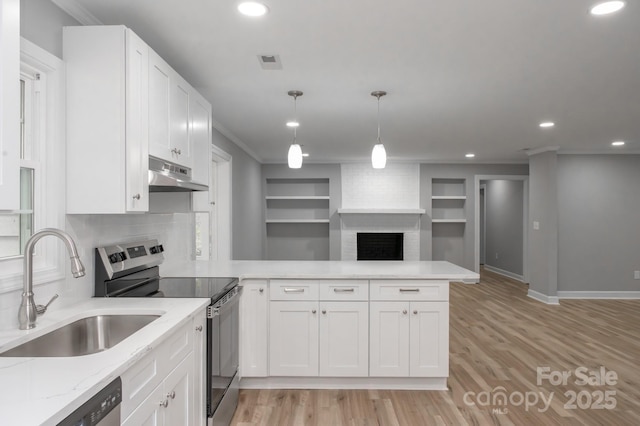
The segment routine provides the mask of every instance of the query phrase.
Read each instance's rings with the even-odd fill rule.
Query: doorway
[[[477,175],[475,179],[475,191],[477,195],[475,203],[475,264],[476,272],[480,272],[481,265],[487,270],[498,273],[523,282],[528,282],[528,187],[528,176],[496,175]]]
[[[210,168],[210,174],[209,191],[201,194],[194,194],[195,230],[196,260],[215,260],[222,261],[231,259],[232,247],[231,235],[232,219],[232,187],[231,183],[232,175],[232,156],[212,144],[212,156]]]

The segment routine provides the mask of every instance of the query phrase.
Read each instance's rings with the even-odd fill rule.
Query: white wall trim
[[[475,224],[474,239],[474,267],[476,273],[480,273],[480,199],[479,195],[480,185],[480,181],[485,180],[518,180],[523,181],[523,277],[522,282],[529,282],[528,253],[529,229],[529,175],[475,175],[474,184],[475,203],[474,208],[474,220]],[[486,239],[486,227],[485,229],[485,241]],[[485,201],[487,194],[485,191]],[[485,221],[486,219],[486,210],[485,212]]]
[[[349,377],[267,377],[261,378],[245,377],[240,380],[240,389],[385,389],[408,390],[448,390],[447,383],[447,378],[409,377],[404,378],[388,377],[363,377],[359,378]]]
[[[546,304],[553,305],[559,305],[559,298],[556,296],[548,296],[533,290],[529,289],[528,292],[527,296],[531,298]]]
[[[524,277],[515,273],[505,270],[489,265],[485,263],[484,268],[487,270],[497,274],[505,276],[524,283]]]
[[[221,124],[214,119],[212,119],[212,127],[222,134],[224,136],[235,144],[249,155],[259,163],[263,164],[263,160],[250,148],[242,141],[232,133],[228,130]]]
[[[561,299],[627,299],[631,300],[640,299],[640,291],[558,291],[558,298]]]
[[[540,154],[546,152],[556,152],[559,150],[559,146],[545,146],[547,147],[543,147],[534,149],[530,149],[525,151],[526,155],[529,156]]]
[[[75,0],[50,0],[57,6],[79,22],[84,25],[103,25],[103,22],[101,21]]]

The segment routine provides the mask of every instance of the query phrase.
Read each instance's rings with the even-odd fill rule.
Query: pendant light
[[[386,164],[386,151],[380,137],[380,97],[385,96],[387,93],[384,91],[374,91],[370,94],[377,98],[378,105],[377,114],[377,139],[376,143],[373,147],[371,161],[372,159],[372,165],[374,169],[381,169],[385,168]]]
[[[302,96],[304,92],[296,90],[292,90],[288,92],[289,96],[293,97],[294,101],[294,120],[295,126],[290,126],[294,128],[293,129],[294,135],[292,143],[289,148],[288,155],[288,164],[289,168],[297,169],[301,168],[303,157],[301,147],[296,141],[298,123],[297,120],[297,97]]]

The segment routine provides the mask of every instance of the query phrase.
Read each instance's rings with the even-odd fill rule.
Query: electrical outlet
[[[540,223],[538,221],[534,221],[533,224],[533,229],[535,230],[539,230],[540,228]]]
[[[496,261],[498,258],[498,254],[496,251],[495,256]]]
[[[634,271],[634,279],[639,280],[640,280],[640,271]]]

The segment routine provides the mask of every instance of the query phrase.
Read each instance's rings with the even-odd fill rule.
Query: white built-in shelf
[[[465,196],[432,196],[432,200],[465,200],[468,198]]]
[[[330,200],[330,196],[265,196],[266,200]]]
[[[421,215],[425,213],[425,209],[338,209],[338,214],[414,214]]]
[[[468,221],[465,219],[432,219],[432,223],[465,223]]]
[[[266,223],[328,223],[331,221],[328,219],[268,219],[267,218]]]

